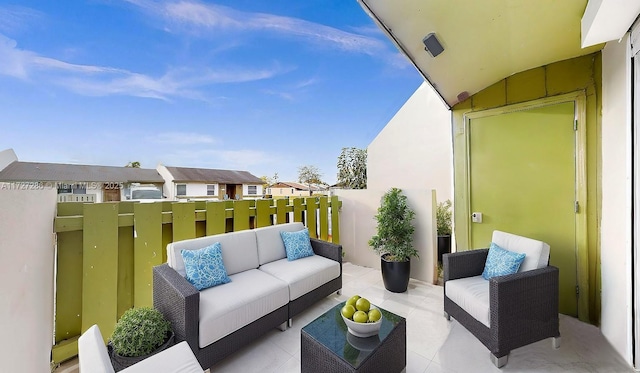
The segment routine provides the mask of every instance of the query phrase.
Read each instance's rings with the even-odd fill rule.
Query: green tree
[[[298,167],[298,182],[308,185],[309,195],[312,195],[311,184],[321,184],[323,183],[321,179],[322,175],[317,167],[312,165],[307,165]]]
[[[124,167],[135,168],[139,168],[141,167],[141,163],[138,161],[132,161],[134,162],[130,162]]]
[[[339,186],[348,189],[366,189],[367,185],[367,150],[353,147],[343,148],[337,162],[338,173],[337,177]]]
[[[278,183],[278,174],[276,171],[273,176],[274,177],[265,176],[267,175],[260,176],[260,178],[263,182],[263,189],[266,194],[266,189],[271,186]]]
[[[272,184],[271,180],[268,176],[264,175],[262,176],[260,176],[260,178],[263,182],[263,190],[266,194],[266,189]]]

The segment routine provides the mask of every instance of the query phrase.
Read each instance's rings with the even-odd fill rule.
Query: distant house
[[[274,184],[267,188],[267,194],[273,197],[303,196],[309,196],[311,191],[311,194],[328,194],[328,189],[322,185],[311,184],[311,188],[310,190],[308,185],[295,182],[279,182]]]
[[[99,202],[120,201],[130,199],[131,195],[131,189],[143,185],[154,186],[161,190],[164,183],[162,176],[154,169],[132,168],[125,167],[67,164],[32,162],[23,162],[18,160],[12,149],[1,151],[0,174],[0,189],[57,189],[59,202]]]
[[[263,180],[246,171],[177,167],[158,165],[157,170],[164,179],[164,193],[170,200],[218,200],[231,199],[258,198],[262,197],[263,191]]]

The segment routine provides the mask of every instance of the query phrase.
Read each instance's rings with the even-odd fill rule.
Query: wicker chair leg
[[[279,325],[278,329],[279,329],[284,332],[285,331],[287,330],[287,326],[288,322],[283,322],[283,323]]]
[[[559,349],[561,344],[561,337],[559,336],[557,337],[553,337],[552,340],[552,345],[554,349]]]
[[[444,312],[444,317],[449,321],[451,320],[451,316],[446,312]]]
[[[292,319],[290,318],[287,323],[289,328],[293,327],[292,326]]]
[[[339,295],[343,294],[342,293],[342,289],[338,289],[340,290],[337,290],[336,294]]]
[[[508,354],[504,356],[500,357],[496,357],[495,355],[491,354],[490,355],[491,361],[497,368],[501,368],[508,363]]]

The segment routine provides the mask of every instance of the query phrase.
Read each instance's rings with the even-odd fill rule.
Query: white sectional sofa
[[[293,317],[317,301],[342,288],[342,246],[311,238],[311,245],[315,255],[291,261],[287,259],[284,243],[280,235],[280,231],[295,232],[305,228],[300,222],[267,227],[198,238],[171,243],[167,247],[168,263],[154,268],[154,306],[170,320],[178,341],[187,341],[199,361],[202,368],[206,369],[262,334],[277,326],[284,330]],[[220,242],[224,265],[231,282],[199,291],[184,278],[186,274],[181,250],[197,250],[215,243]]]

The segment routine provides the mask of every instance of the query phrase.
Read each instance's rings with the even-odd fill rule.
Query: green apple
[[[368,318],[369,322],[375,322],[381,319],[381,312],[378,310],[380,309],[372,308],[368,313]]]
[[[365,298],[361,298],[356,301],[356,303],[355,308],[359,311],[368,312],[370,308],[370,302]]]
[[[353,295],[348,301],[347,299],[346,305],[353,305],[351,306],[355,307],[357,300],[361,298],[360,297],[359,295]]]
[[[362,311],[356,311],[353,315],[353,321],[354,321],[358,323],[366,323],[368,320],[368,316],[366,312]]]
[[[345,318],[350,319],[351,319],[356,311],[356,309],[351,305],[346,305],[342,307],[341,312],[341,313]]]

